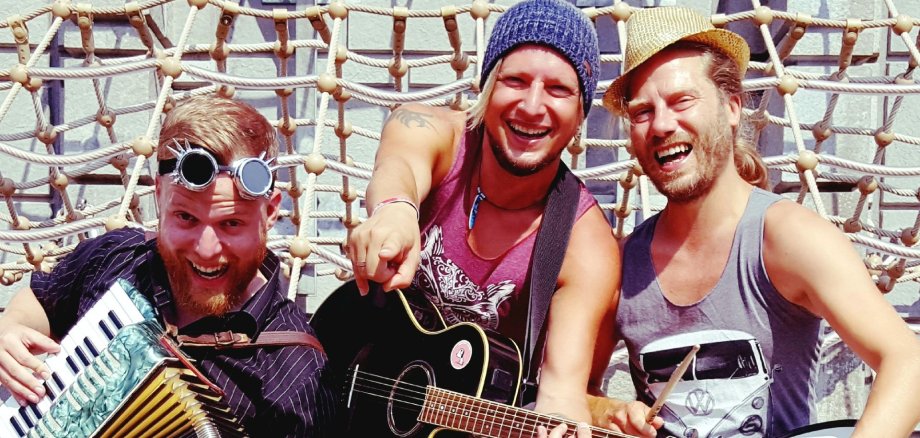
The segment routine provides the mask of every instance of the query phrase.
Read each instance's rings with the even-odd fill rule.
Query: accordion
[[[153,316],[153,307],[129,284],[120,279],[78,322],[61,342],[61,351],[46,358],[53,377],[44,383],[46,395],[39,403],[21,408],[4,388],[0,396],[5,402],[0,408],[0,437],[245,437],[245,432],[221,398],[222,392],[195,369],[164,333],[163,329]]]

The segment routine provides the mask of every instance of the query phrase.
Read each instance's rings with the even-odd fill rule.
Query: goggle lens
[[[216,172],[214,160],[204,154],[187,154],[181,162],[181,167],[179,171],[183,178],[190,184],[196,187],[203,187],[208,185],[214,178]]]
[[[237,171],[237,182],[241,185],[243,190],[253,196],[262,196],[270,190],[272,182],[272,176],[271,171],[264,161],[253,159],[248,159],[240,163]]]

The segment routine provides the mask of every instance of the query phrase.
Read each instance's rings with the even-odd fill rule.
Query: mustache
[[[664,146],[669,146],[683,143],[687,143],[692,145],[697,142],[697,137],[696,137],[684,132],[676,132],[666,137],[654,140],[652,144],[653,149],[658,149]]]

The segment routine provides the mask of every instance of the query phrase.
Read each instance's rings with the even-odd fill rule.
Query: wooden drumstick
[[[652,406],[646,418],[646,422],[650,424],[658,414],[663,406],[665,401],[688,367],[701,347],[697,344],[692,347],[683,360],[679,363],[677,367],[672,373],[666,385]]]

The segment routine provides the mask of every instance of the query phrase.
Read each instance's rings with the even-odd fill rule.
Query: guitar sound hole
[[[434,385],[433,378],[434,374],[428,365],[420,361],[415,361],[408,364],[396,379],[392,387],[387,406],[387,419],[391,432],[400,437],[410,437],[419,431],[423,425],[417,421],[421,412],[423,401],[425,397],[425,390],[428,385]]]

